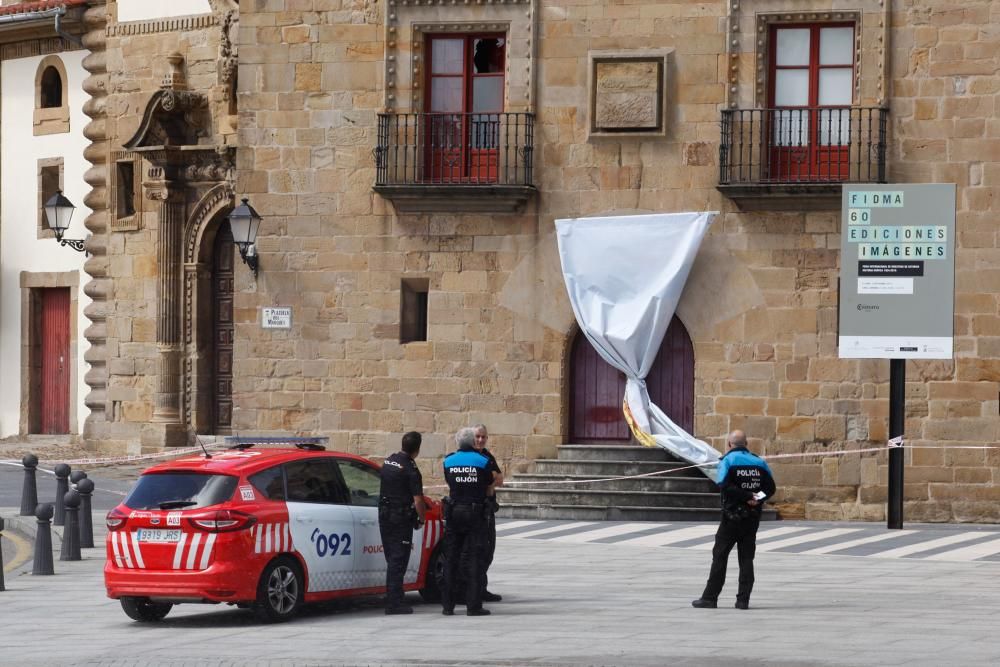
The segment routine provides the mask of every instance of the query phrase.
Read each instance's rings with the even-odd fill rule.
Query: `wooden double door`
[[[572,443],[603,442],[628,442],[631,438],[631,433],[621,411],[626,382],[625,375],[608,364],[594,349],[581,331],[574,340],[571,355],[570,379],[571,383],[569,436]],[[692,342],[682,322],[675,316],[671,322],[646,381],[651,401],[662,409],[670,419],[692,434],[694,426],[694,358]]]

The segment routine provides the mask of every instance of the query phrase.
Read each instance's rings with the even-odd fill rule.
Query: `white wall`
[[[42,57],[33,57],[3,61],[0,67],[0,438],[18,434],[21,398],[20,391],[21,363],[21,272],[55,272],[78,271],[76,345],[77,364],[75,394],[77,423],[70,423],[70,431],[81,433],[88,412],[83,403],[88,390],[84,378],[87,367],[83,359],[87,344],[83,334],[89,323],[82,312],[91,300],[82,293],[88,279],[83,270],[85,255],[68,247],[61,247],[53,238],[38,239],[38,159],[63,157],[64,163],[64,194],[77,206],[66,238],[86,238],[84,221],[90,212],[82,203],[90,188],[82,178],[89,165],[82,155],[88,143],[82,132],[89,119],[82,110],[87,97],[81,86],[87,74],[81,65],[85,51],[59,53],[66,70],[70,125],[69,133],[33,136],[33,119],[36,72]]]
[[[117,0],[117,17],[119,22],[140,21],[163,18],[210,13],[212,11],[208,0]]]

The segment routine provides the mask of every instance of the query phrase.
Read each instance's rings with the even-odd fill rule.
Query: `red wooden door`
[[[216,236],[214,250],[214,265],[212,285],[214,309],[213,326],[213,425],[215,434],[225,434],[230,432],[232,425],[232,405],[234,320],[233,305],[234,279],[234,242],[228,222],[223,222]]]
[[[498,164],[500,121],[504,103],[505,36],[493,35],[448,35],[430,36],[428,40],[427,95],[427,116],[424,129],[426,171],[431,182],[492,183],[498,179]]]
[[[39,333],[41,345],[40,369],[41,383],[39,415],[39,434],[64,434],[69,432],[70,369],[70,288],[48,288],[40,290],[41,305]]]
[[[769,98],[773,109],[766,120],[766,128],[769,135],[769,179],[782,182],[809,181],[842,181],[850,177],[850,153],[851,133],[860,131],[860,126],[856,127],[850,109],[853,100],[854,78],[854,25],[850,23],[823,23],[804,25],[774,25],[770,33],[770,75]]]
[[[571,352],[570,441],[575,442],[626,442],[632,436],[621,412],[626,382],[625,375],[603,360],[582,333],[578,333]],[[692,342],[680,320],[674,316],[647,379],[647,384],[652,402],[657,405],[676,423],[691,434],[694,426],[694,359]]]

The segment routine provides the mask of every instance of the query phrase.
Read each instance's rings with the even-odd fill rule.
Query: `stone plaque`
[[[623,53],[603,53],[591,53],[590,86],[591,134],[610,134],[617,135],[633,133],[647,135],[664,133],[664,101],[666,62],[666,54],[661,52]]]

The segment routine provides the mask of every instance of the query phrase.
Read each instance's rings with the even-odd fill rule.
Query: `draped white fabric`
[[[564,278],[576,320],[584,334],[603,359],[626,375],[627,381],[624,402],[632,417],[630,424],[639,442],[664,448],[685,461],[697,464],[717,462],[720,455],[713,447],[687,433],[650,400],[645,381],[673,316],[702,239],[717,212],[664,214],[568,219],[556,220],[557,237]],[[714,479],[715,468],[701,468],[705,474]]]

